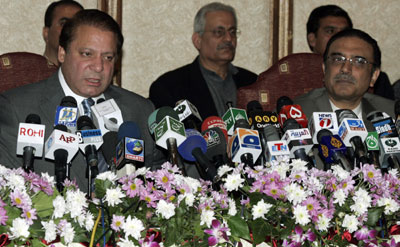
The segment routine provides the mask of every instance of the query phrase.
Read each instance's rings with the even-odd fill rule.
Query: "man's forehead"
[[[212,11],[208,12],[205,16],[206,25],[217,24],[215,25],[222,24],[219,22],[225,22],[231,19],[233,21],[232,25],[235,25],[234,21],[234,17],[232,13],[228,11],[220,10],[215,10],[217,11]]]
[[[339,38],[332,42],[329,48],[328,56],[334,53],[339,54],[357,56],[362,56],[368,58],[372,58],[373,56],[373,49],[372,45],[362,39],[358,37],[352,36],[348,37],[343,37]]]
[[[348,28],[349,26],[349,24],[346,18],[341,16],[328,16],[321,18],[319,21],[320,28],[330,27],[339,28]]]

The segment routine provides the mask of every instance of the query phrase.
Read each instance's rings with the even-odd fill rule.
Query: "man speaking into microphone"
[[[40,116],[46,128],[46,140],[52,131],[57,106],[65,96],[71,96],[76,99],[80,115],[91,115],[85,111],[85,106],[82,102],[91,101],[96,102],[99,98],[114,99],[121,111],[124,119],[136,122],[142,130],[145,147],[145,165],[156,169],[165,160],[161,152],[155,148],[155,144],[147,130],[147,120],[150,113],[154,111],[154,106],[150,101],[136,94],[112,85],[110,85],[114,71],[115,62],[121,53],[123,42],[123,36],[119,26],[112,17],[103,12],[96,10],[82,10],[65,24],[60,36],[58,56],[61,66],[57,73],[45,80],[8,91],[0,95],[0,164],[10,167],[21,167],[22,161],[16,154],[18,124],[22,122],[28,114],[34,113]],[[87,191],[87,179],[85,175],[86,164],[83,153],[79,152],[72,161],[70,179],[75,180],[82,191]],[[54,176],[54,163],[44,158],[35,161],[34,165],[36,173],[47,172]]]

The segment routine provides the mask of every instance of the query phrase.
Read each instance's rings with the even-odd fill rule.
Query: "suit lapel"
[[[40,110],[42,111],[40,116],[44,117],[44,119],[42,119],[42,122],[45,121],[51,125],[53,125],[55,116],[56,108],[61,102],[61,99],[65,96],[59,81],[58,77],[58,73],[54,73],[51,77],[46,80],[45,79],[43,90],[40,100]]]

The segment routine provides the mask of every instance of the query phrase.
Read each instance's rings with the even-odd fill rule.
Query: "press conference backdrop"
[[[160,75],[165,72],[191,62],[197,53],[191,42],[194,15],[201,6],[212,1],[208,0],[191,1],[183,0],[124,0],[123,5],[123,31],[125,38],[124,52],[122,64],[122,86],[147,97],[150,84]],[[346,0],[331,1],[321,0],[309,0],[305,1],[294,1],[294,13],[293,52],[308,52],[305,24],[308,16],[312,9],[321,4],[334,3],[340,5],[348,11],[352,18],[355,26],[365,30],[378,39],[383,53],[383,68],[389,75],[392,82],[400,78],[400,63],[397,50],[399,46],[400,34],[392,31],[399,26],[400,20],[397,16],[400,10],[400,2],[396,0],[383,0],[378,2],[371,0],[356,1]],[[222,0],[236,8],[239,22],[239,29],[243,30],[238,42],[238,46],[234,64],[259,73],[267,69],[270,65],[270,54],[271,10],[272,0]],[[42,54],[44,50],[44,42],[42,38],[42,32],[44,13],[51,0],[46,0],[0,0],[0,27],[2,39],[0,43],[0,54],[15,51],[27,51]],[[97,8],[97,0],[77,0],[86,8]]]

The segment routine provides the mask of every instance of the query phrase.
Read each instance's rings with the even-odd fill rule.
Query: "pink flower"
[[[132,198],[139,195],[140,190],[143,184],[143,181],[137,178],[132,181],[127,181],[127,183],[123,184],[122,189],[125,190],[128,197]]]
[[[31,225],[33,224],[33,220],[37,219],[36,213],[36,209],[32,208],[28,209],[26,207],[23,211],[23,215],[26,220],[30,226]]]
[[[139,243],[141,247],[160,247],[160,245],[155,241],[153,241],[155,236],[153,233],[150,237],[146,237],[146,239],[144,240],[139,240]]]
[[[30,207],[30,200],[28,196],[29,195],[24,194],[17,190],[14,191],[10,193],[11,203],[12,205],[22,209],[28,207]]]
[[[208,239],[208,244],[209,246],[213,246],[218,244],[220,240],[225,239],[223,240],[228,241],[227,233],[226,233],[229,229],[229,228],[221,226],[221,223],[217,220],[214,219],[212,222],[212,227],[213,228],[204,230],[204,232],[210,235],[211,235]]]
[[[6,225],[6,223],[8,219],[7,212],[4,208],[0,207],[0,225]]]
[[[125,220],[124,216],[114,215],[113,216],[111,227],[113,230],[118,232],[120,231],[122,226],[123,226]]]
[[[374,230],[368,230],[368,228],[364,226],[361,229],[355,232],[354,236],[356,239],[364,241],[370,239],[374,239],[376,237],[377,233],[377,231],[373,229]]]

